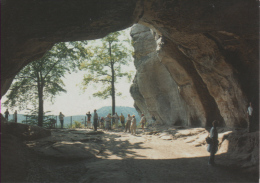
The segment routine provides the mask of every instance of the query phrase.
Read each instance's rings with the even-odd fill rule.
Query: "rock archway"
[[[258,70],[259,66],[258,59],[258,2],[253,0],[232,0],[226,1],[212,0],[208,1],[200,0],[167,1],[161,0],[72,0],[2,0],[1,4],[2,8],[1,25],[2,29],[1,42],[1,95],[5,94],[9,87],[15,74],[28,63],[41,57],[54,43],[64,41],[88,40],[102,37],[111,32],[129,27],[135,23],[143,24],[151,29],[141,28],[132,31],[136,51],[135,58],[138,72],[131,90],[135,101],[136,108],[148,115],[154,114],[163,123],[185,123],[189,125],[208,126],[213,119],[219,119],[223,126],[246,126],[246,107],[248,102],[252,101],[258,114]],[[145,40],[145,36],[150,37],[150,42]],[[147,41],[150,46],[144,46]],[[142,82],[149,83],[148,87]],[[155,74],[149,75],[152,70]],[[169,112],[173,115],[166,116]]]

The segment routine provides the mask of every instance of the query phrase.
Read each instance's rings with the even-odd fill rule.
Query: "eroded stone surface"
[[[182,32],[178,32],[178,36],[173,39],[180,39],[178,43],[171,40],[167,36],[161,35],[142,25],[135,25],[132,29],[131,34],[135,51],[135,64],[137,71],[134,81],[130,91],[135,101],[135,106],[140,113],[144,113],[149,120],[153,114],[159,123],[178,124],[193,126],[211,126],[212,120],[220,120],[220,126],[227,126],[231,127],[238,126],[243,127],[247,126],[247,118],[246,113],[248,100],[243,92],[234,67],[228,63],[229,61],[223,54],[217,43],[204,34],[185,34]]]
[[[21,140],[33,140],[42,138],[46,137],[51,136],[51,131],[47,129],[41,127],[30,125],[23,124],[19,123],[5,123],[1,122],[2,133],[6,134],[10,134],[17,137]]]

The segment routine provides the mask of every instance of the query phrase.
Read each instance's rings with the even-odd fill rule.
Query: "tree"
[[[38,105],[38,126],[43,126],[44,106],[44,100],[50,99],[52,102],[56,95],[62,92],[66,92],[62,78],[66,73],[71,71],[78,67],[82,59],[86,57],[87,53],[84,46],[86,42],[75,42],[67,43],[63,42],[57,44],[40,59],[31,63],[23,68],[16,76],[10,88],[10,92],[6,95],[8,100],[3,104],[7,107],[13,108],[13,107],[17,106],[21,109],[25,109],[28,104]]]
[[[131,72],[127,72],[122,70],[122,65],[127,65],[131,60],[130,40],[123,36],[122,32],[114,32],[101,39],[101,44],[94,42],[88,50],[89,59],[82,63],[80,69],[89,71],[89,73],[85,75],[82,83],[84,87],[88,86],[91,83],[101,83],[103,88],[99,91],[93,94],[94,97],[99,97],[103,99],[106,99],[111,96],[112,98],[112,114],[115,114],[115,99],[116,95],[121,95],[121,93],[116,93],[115,83],[117,83],[118,79],[124,77],[128,77],[130,82],[132,76]],[[124,39],[121,38],[124,37]]]

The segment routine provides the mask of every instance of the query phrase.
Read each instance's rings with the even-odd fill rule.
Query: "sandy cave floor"
[[[97,133],[90,129],[52,129],[52,136],[34,141],[25,142],[30,149],[29,170],[26,182],[110,182],[148,182],[146,183],[155,182],[255,182],[256,180],[239,171],[226,166],[223,160],[223,155],[219,151],[215,157],[217,165],[213,167],[208,164],[209,153],[206,150],[206,145],[204,140],[207,135],[207,131],[202,128],[180,129],[173,127],[149,127],[144,134],[140,128],[135,136],[124,132],[122,128],[117,130],[108,131],[104,131],[99,128]]]

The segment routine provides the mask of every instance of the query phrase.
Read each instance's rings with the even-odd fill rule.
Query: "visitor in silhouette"
[[[14,115],[14,122],[17,123],[17,110],[15,110]]]
[[[134,114],[132,117],[130,129],[131,130],[131,134],[134,135],[136,134],[136,119]]]
[[[118,123],[119,117],[117,113],[116,112],[113,116],[113,117],[115,120],[115,129],[119,128],[118,127]]]
[[[125,126],[125,118],[123,114],[121,112],[120,121],[121,122],[123,129]]]
[[[252,128],[253,116],[253,109],[252,104],[250,101],[249,106],[247,110],[248,124],[248,132],[252,132]]]
[[[94,127],[94,131],[97,131],[98,119],[98,115],[96,111],[97,111],[95,108],[94,113],[94,123],[93,121]]]
[[[107,130],[111,130],[111,114],[109,113],[105,119],[106,123],[105,128]]]
[[[129,133],[130,133],[130,127],[132,118],[129,113],[126,120],[125,131],[126,133],[128,129]]]
[[[100,122],[101,118],[99,117],[98,116],[98,120],[97,127],[101,128],[100,127]]]
[[[100,122],[100,128],[102,129],[106,128],[104,126],[104,120],[105,122],[104,117],[101,117]]]
[[[91,128],[91,117],[93,115],[91,115],[89,110],[87,114],[86,112],[87,118],[87,128]]]
[[[156,119],[154,115],[152,117],[153,122],[152,126],[155,126],[156,122]]]
[[[60,125],[61,123],[61,128],[63,128],[64,116],[65,118],[64,113],[63,115],[61,111],[59,115]]]
[[[143,133],[144,131],[144,126],[146,122],[146,119],[143,113],[141,116],[141,121],[140,121],[142,129]]]
[[[212,139],[210,144],[208,145],[207,150],[209,153],[210,151],[210,156],[208,164],[211,165],[215,165],[215,155],[218,149],[218,134],[217,130],[218,122],[217,120],[214,120],[212,124],[213,126],[210,131],[209,137]]]
[[[5,112],[4,115],[5,113],[5,118],[7,121],[8,123],[9,112],[7,108]]]
[[[50,128],[55,128],[56,120],[52,118],[51,120],[50,118]]]

